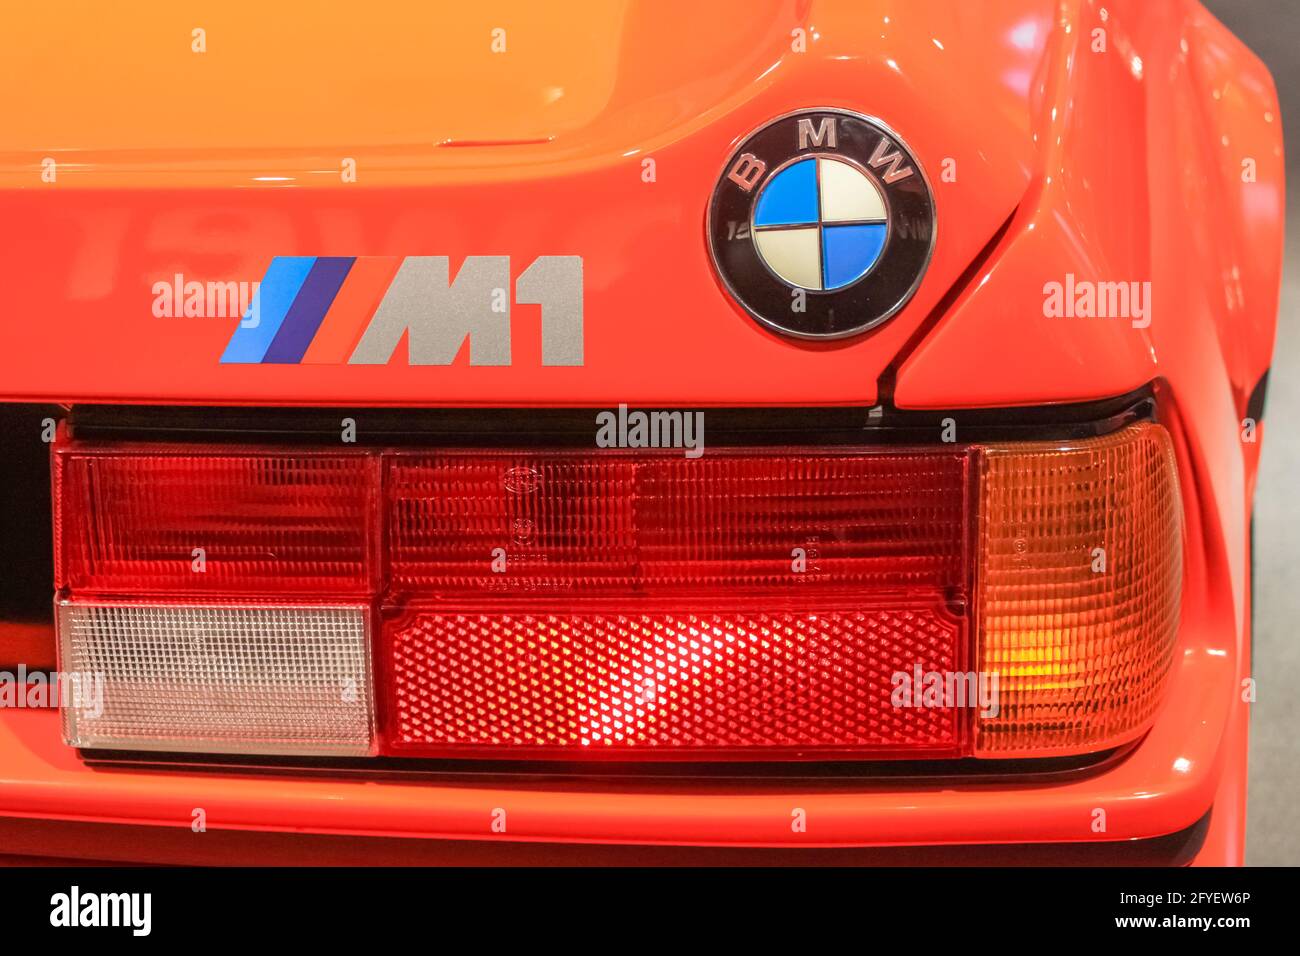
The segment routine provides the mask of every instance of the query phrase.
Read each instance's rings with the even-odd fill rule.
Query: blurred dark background
[[[1266,406],[1261,469],[1256,502],[1255,538],[1255,657],[1253,667],[1259,697],[1252,715],[1246,862],[1251,865],[1300,865],[1300,541],[1300,431],[1295,426],[1300,413],[1300,333],[1296,321],[1300,298],[1300,149],[1293,144],[1300,133],[1300,0],[1202,0],[1205,5],[1270,67],[1279,94],[1287,154],[1288,189],[1287,251],[1277,338]]]

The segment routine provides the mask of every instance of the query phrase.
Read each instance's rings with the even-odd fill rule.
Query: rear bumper
[[[0,819],[0,838],[11,852],[0,858],[0,866],[112,864],[139,861],[144,853],[155,864],[211,866],[261,864],[284,866],[878,866],[1183,866],[1213,852],[1206,842],[1212,828],[1212,815],[1208,814],[1192,826],[1166,836],[1143,840],[1070,843],[946,846],[790,849],[786,848],[674,847],[618,844],[571,844],[498,840],[421,840],[377,837],[354,837],[216,830],[196,836],[189,829]]]

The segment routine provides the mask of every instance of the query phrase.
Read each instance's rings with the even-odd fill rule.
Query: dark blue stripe
[[[315,262],[263,359],[263,363],[282,364],[297,364],[301,361],[355,260],[355,257],[319,257]]]

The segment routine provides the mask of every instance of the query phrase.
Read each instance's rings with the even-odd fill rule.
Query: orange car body
[[[0,400],[8,403],[390,407],[837,406],[919,409],[1009,408],[1106,399],[1154,385],[1176,444],[1187,530],[1182,615],[1169,697],[1150,731],[1124,758],[1067,778],[696,781],[404,777],[169,768],[93,769],[62,741],[54,711],[0,709],[0,845],[17,854],[171,860],[355,860],[365,846],[396,858],[503,859],[502,843],[527,860],[530,844],[600,847],[824,848],[883,859],[881,848],[1146,842],[1202,826],[1187,858],[1224,865],[1243,859],[1250,654],[1250,519],[1261,432],[1242,440],[1270,363],[1281,270],[1284,174],[1276,93],[1265,67],[1195,1],[998,0],[978,5],[908,0],[738,0],[692,3],[576,2],[564,16],[544,4],[343,8],[236,4],[197,12],[170,4],[145,18],[29,4],[11,14],[0,58],[0,213],[8,227],[1,242]],[[932,183],[937,223],[933,258],[915,295],[893,319],[863,336],[817,344],[781,337],[749,319],[718,283],[705,242],[705,204],[735,143],[774,117],[809,107],[837,107],[882,118],[908,142]],[[238,319],[157,315],[155,280],[177,274],[224,282],[257,279],[274,256],[491,255],[509,256],[513,278],[544,254],[584,257],[586,359],[580,367],[543,364],[537,305],[515,303],[509,366],[476,367],[464,351],[447,367],[339,362],[353,338],[294,365],[220,363]],[[1151,281],[1151,323],[1042,318],[1045,281],[1063,278]],[[0,623],[0,663],[53,664],[48,628]],[[190,832],[196,806],[223,843]],[[492,832],[494,810],[510,807],[508,834]],[[1089,826],[1098,806],[1109,808],[1106,833]],[[792,807],[806,812],[807,832],[791,832]]]

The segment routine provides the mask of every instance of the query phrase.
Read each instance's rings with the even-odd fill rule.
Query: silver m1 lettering
[[[403,262],[349,360],[349,364],[388,364],[404,334],[408,339],[408,360],[411,365],[450,365],[468,338],[470,366],[507,366],[511,364],[510,265],[506,256],[467,256],[453,283],[450,278],[450,262],[447,256],[407,256]],[[514,302],[542,305],[542,365],[547,366],[582,366],[584,361],[582,257],[576,256],[540,256],[517,278]]]

